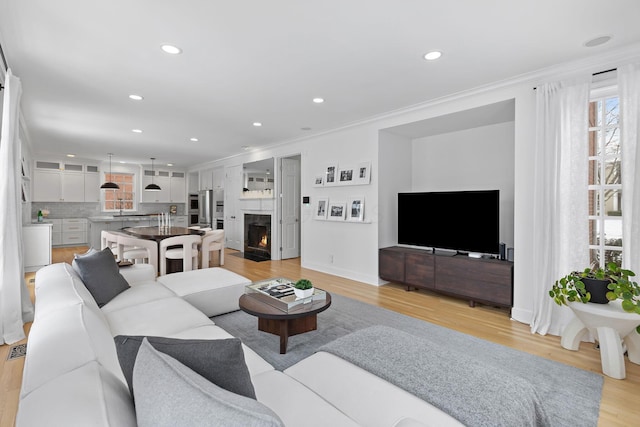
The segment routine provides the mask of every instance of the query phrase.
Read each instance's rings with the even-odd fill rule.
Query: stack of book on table
[[[326,292],[320,289],[314,287],[314,292],[310,297],[304,298],[297,298],[294,292],[294,281],[284,278],[274,278],[256,282],[250,285],[246,286],[245,293],[250,296],[270,305],[285,312],[291,312],[304,307],[308,304],[312,304],[326,301]]]

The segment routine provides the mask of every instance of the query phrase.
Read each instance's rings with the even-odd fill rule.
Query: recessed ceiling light
[[[142,133],[142,130],[140,129],[132,129],[132,132],[137,133]]]
[[[76,157],[75,156],[75,154],[67,154],[66,156],[70,158]]]
[[[174,165],[171,163],[167,163],[167,167],[168,166],[170,167]]]
[[[262,123],[260,122],[255,122],[254,121],[253,126],[257,127],[261,127],[262,125]]]
[[[189,139],[191,140],[190,141],[194,142],[198,142],[199,141],[198,138],[193,137]]]
[[[319,97],[315,97],[317,98],[313,98],[313,102],[316,103],[323,103],[324,101],[324,99]]]
[[[123,161],[119,161],[120,164],[124,164],[127,162]]]
[[[133,100],[137,100],[137,101],[145,99],[140,95],[134,94],[130,94],[132,95],[129,95],[129,98]]]
[[[173,54],[174,55],[182,53],[182,50],[174,45],[165,44],[161,46],[161,49],[165,52],[169,54]]]
[[[595,47],[606,43],[611,40],[612,37],[608,35],[604,35],[606,36],[602,36],[591,39],[584,43],[585,48],[586,47]]]
[[[299,129],[301,129],[301,130],[305,131],[309,131],[313,128],[309,127],[303,127]]]
[[[442,56],[442,52],[438,51],[430,51],[423,56],[424,59],[430,61],[438,59]]]

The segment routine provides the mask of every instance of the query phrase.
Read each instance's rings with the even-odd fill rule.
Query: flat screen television
[[[499,190],[481,191],[416,192],[398,194],[398,243],[403,245],[488,254],[499,254]]]

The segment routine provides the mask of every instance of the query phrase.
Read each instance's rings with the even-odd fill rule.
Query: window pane
[[[606,219],[604,222],[605,245],[610,246],[622,246],[622,221],[617,219]]]
[[[600,240],[599,235],[600,237],[598,222],[597,220],[589,220],[589,244],[592,245],[598,245],[600,244]]]
[[[593,190],[589,190],[588,195],[589,206],[589,210],[588,214],[593,216],[596,215],[600,215],[600,208],[599,191]]]
[[[602,101],[596,101],[590,103],[589,108],[589,127],[602,126]]]
[[[619,159],[613,159],[605,161],[605,169],[604,184],[607,185],[617,184],[621,184],[621,163]]]
[[[600,181],[599,176],[600,178],[599,169],[599,162],[596,160],[589,160],[588,173],[588,184],[591,185],[600,185]]]
[[[593,147],[590,147],[590,153],[589,151],[590,156],[600,156],[602,151],[601,149],[602,145],[601,137],[603,133],[599,130],[593,130],[589,132],[589,137],[590,141],[593,140]]]
[[[620,152],[619,128],[615,128],[606,130],[604,145],[605,143],[605,155],[610,156],[619,156]]]
[[[622,251],[618,250],[605,250],[604,252],[604,256],[605,260],[604,264],[608,264],[608,263],[612,262],[619,266],[621,266],[622,260]]]
[[[605,207],[606,215],[611,216],[622,216],[622,199],[621,194],[623,190],[612,189],[604,191]]]
[[[600,265],[600,251],[597,249],[592,249],[588,252],[590,252],[590,264],[593,268],[594,265],[596,267]]]
[[[606,107],[606,125],[608,126],[613,125],[617,125],[619,120],[619,103],[618,98],[610,98],[606,100],[605,109]]]

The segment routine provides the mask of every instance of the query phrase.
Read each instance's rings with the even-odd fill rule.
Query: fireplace
[[[258,261],[271,260],[271,215],[267,214],[244,214],[244,258]]]

